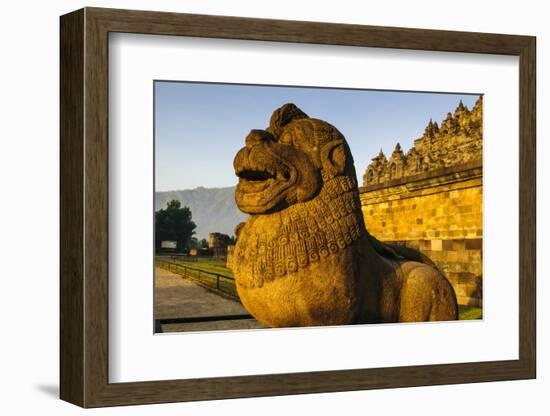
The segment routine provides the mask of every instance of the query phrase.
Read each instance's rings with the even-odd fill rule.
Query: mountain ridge
[[[183,206],[188,206],[192,213],[192,219],[198,227],[194,230],[196,239],[208,238],[208,234],[214,232],[218,232],[230,235],[234,235],[235,226],[247,219],[248,215],[241,212],[236,205],[234,197],[235,191],[235,186],[227,187],[206,188],[201,186],[196,188],[179,190],[165,191],[159,191],[155,192],[155,212],[166,207],[167,202],[171,200],[179,200]]]

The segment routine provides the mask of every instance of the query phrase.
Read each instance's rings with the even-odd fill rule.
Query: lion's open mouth
[[[239,179],[239,183],[237,189],[237,200],[241,204],[241,208],[250,209],[254,206],[260,211],[270,208],[275,204],[285,195],[281,193],[291,185],[291,173],[287,169],[263,167],[264,168],[256,168],[246,167],[235,170]]]
[[[270,179],[274,179],[288,181],[290,178],[290,172],[286,171],[281,172],[277,170],[263,169],[254,169],[246,168],[239,171],[238,169],[236,173],[239,178],[248,181],[257,182],[266,181]]]
[[[295,183],[296,175],[292,173],[294,168],[265,150],[263,146],[257,146],[251,151],[245,147],[237,156],[235,162],[235,173],[239,179],[239,181],[236,192],[236,203],[243,212],[254,213],[261,213],[268,212],[276,208],[285,198],[285,193]]]
[[[244,179],[250,181],[263,181],[277,177],[273,173],[266,170],[256,170],[246,169],[236,173],[240,179]]]

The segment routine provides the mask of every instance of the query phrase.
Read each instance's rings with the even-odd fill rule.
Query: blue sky
[[[351,148],[359,181],[370,161],[382,148],[388,156],[399,141],[405,152],[422,133],[430,118],[439,123],[449,111],[453,112],[460,100],[471,109],[479,94],[453,94],[313,88],[173,82],[155,81],[155,186],[157,191],[189,189],[200,187],[221,187],[234,186],[237,182],[232,165],[235,154],[244,144],[244,140],[250,129],[262,129],[267,127],[272,111],[289,101],[295,104],[311,117],[324,120],[332,124],[344,134]]]

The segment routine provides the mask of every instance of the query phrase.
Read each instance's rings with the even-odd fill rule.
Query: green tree
[[[172,200],[167,203],[167,207],[156,212],[155,215],[155,243],[157,251],[161,246],[161,241],[169,240],[178,242],[176,250],[181,252],[188,249],[191,240],[195,232],[196,225],[192,220],[192,214],[189,207],[181,207],[180,201],[176,200]]]
[[[203,238],[200,242],[200,248],[208,248],[208,244],[207,240]]]

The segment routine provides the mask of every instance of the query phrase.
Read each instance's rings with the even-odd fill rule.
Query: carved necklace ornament
[[[239,243],[236,249],[235,273],[245,277],[238,280],[237,284],[244,287],[262,287],[264,283],[286,276],[290,272],[295,272],[300,268],[307,268],[309,264],[334,254],[350,245],[360,237],[362,226],[359,221],[360,205],[356,183],[348,177],[337,177],[326,182],[318,197],[309,201],[293,205],[287,209],[265,216],[252,217],[239,232]]]

